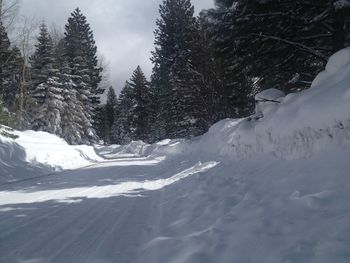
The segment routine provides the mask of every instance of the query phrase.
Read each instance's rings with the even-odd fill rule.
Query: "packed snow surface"
[[[325,71],[318,76],[309,90],[285,96],[275,91],[264,92],[260,97],[278,99],[278,102],[260,107],[261,115],[239,120],[224,120],[213,126],[207,134],[191,140],[165,140],[152,145],[136,142],[123,146],[114,145],[110,146],[82,147],[69,146],[56,137],[43,133],[23,132],[18,139],[0,138],[0,172],[7,172],[6,177],[27,178],[28,174],[58,166],[65,171],[0,185],[0,262],[13,263],[63,263],[67,262],[82,263],[213,263],[302,263],[350,263],[350,161],[350,49],[344,49],[331,58]],[[72,170],[66,169],[86,165],[90,166]]]

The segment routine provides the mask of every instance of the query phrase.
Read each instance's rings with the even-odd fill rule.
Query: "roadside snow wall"
[[[214,125],[198,142],[199,150],[209,154],[228,155],[243,158],[250,156],[255,153],[271,153],[276,156],[288,159],[296,159],[309,156],[313,153],[321,151],[330,147],[344,147],[349,146],[350,140],[350,47],[340,51],[331,57],[325,70],[318,75],[314,81],[311,88],[302,92],[288,95],[280,100],[282,102],[270,105],[261,118],[249,118],[237,120],[224,120]]]

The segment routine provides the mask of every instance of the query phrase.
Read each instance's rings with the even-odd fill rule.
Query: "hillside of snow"
[[[204,135],[190,140],[165,140],[152,145],[136,142],[123,146],[70,146],[56,136],[29,131],[15,133],[19,139],[0,138],[0,172],[2,181],[9,181],[54,170],[70,169],[90,165],[81,169],[0,187],[0,262],[64,262],[203,263],[209,262],[230,263],[235,262],[258,263],[346,263],[350,262],[350,104],[350,49],[345,49],[332,56],[324,72],[320,73],[309,90],[285,96],[281,92],[271,89],[257,95],[256,115],[244,119],[220,121]]]

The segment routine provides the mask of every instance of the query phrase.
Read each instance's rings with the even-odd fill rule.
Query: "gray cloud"
[[[44,19],[49,24],[56,24],[63,29],[70,14],[77,6],[81,9],[93,29],[99,52],[105,57],[109,64],[109,69],[110,81],[116,90],[120,90],[124,84],[125,80],[129,79],[132,72],[139,64],[149,77],[151,73],[152,65],[149,59],[151,55],[150,53],[153,49],[153,32],[155,28],[155,22],[158,15],[158,7],[163,0],[87,0],[24,0],[21,5],[21,14],[31,17],[35,17],[40,20]],[[213,6],[213,0],[192,0],[197,13],[204,8],[208,8]]]

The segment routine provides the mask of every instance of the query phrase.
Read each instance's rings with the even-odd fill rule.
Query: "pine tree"
[[[101,76],[102,68],[98,67],[97,52],[97,48],[95,44],[94,36],[89,24],[87,23],[86,18],[81,12],[78,7],[71,15],[66,26],[65,38],[66,46],[66,55],[73,71],[76,65],[77,61],[76,62],[77,57],[80,57],[80,66],[85,73],[84,80],[90,88],[90,93],[89,99],[94,107],[100,105],[100,95],[104,93],[104,89],[98,86],[101,81]]]
[[[20,65],[23,59],[17,47],[11,48],[11,44],[6,31],[4,27],[0,21],[0,95],[3,100],[4,106],[10,110],[15,111],[16,97],[19,92],[19,84],[21,80]]]
[[[110,87],[107,94],[106,110],[106,114],[107,126],[110,128],[113,124],[116,118],[117,112],[117,108],[118,100],[114,89],[112,88],[114,87]]]
[[[62,88],[58,78],[56,77],[50,77],[46,82],[39,84],[38,89],[41,89],[44,99],[43,103],[39,105],[35,112],[34,118],[32,122],[32,128],[36,130],[43,131],[58,135],[62,135],[61,120],[63,110],[63,106]]]
[[[30,94],[40,106],[45,100],[45,88],[48,85],[39,85],[47,82],[49,78],[57,75],[57,70],[53,66],[54,62],[53,51],[53,45],[52,40],[45,23],[41,23],[40,28],[39,35],[37,39],[37,43],[35,46],[36,48],[34,54],[30,58],[31,69],[31,73]]]
[[[78,101],[77,93],[74,82],[72,81],[72,77],[68,74],[63,72],[60,76],[60,82],[62,83],[63,105],[63,109],[61,119],[62,136],[68,143],[73,144],[79,144],[83,143],[83,136],[84,132],[83,127],[85,116],[83,112],[83,106],[79,99]]]
[[[92,32],[88,23],[87,22],[85,17],[78,8],[71,14],[71,15],[66,26],[65,39],[65,45],[66,57],[70,70],[69,74],[73,76],[73,80],[78,93],[76,94],[83,105],[85,117],[83,125],[84,134],[81,138],[86,142],[97,142],[97,135],[94,127],[93,126],[94,122],[95,110],[100,103],[100,95],[105,91],[98,86],[101,80],[101,71],[102,69],[97,66],[96,47]]]
[[[216,122],[227,117],[227,109],[225,106],[224,88],[222,80],[220,78],[220,69],[219,64],[215,59],[215,50],[214,45],[209,36],[207,31],[205,19],[201,13],[197,23],[197,28],[195,38],[198,40],[194,42],[193,63],[196,67],[197,72],[200,74],[200,87],[201,85],[200,93],[201,103],[205,106],[202,110],[202,117],[206,122],[206,129]]]
[[[4,100],[6,103],[8,108],[13,112],[20,110],[18,104],[19,106],[20,92],[21,92],[20,87],[22,79],[22,65],[25,63],[21,53],[19,49],[16,46],[11,49],[11,57],[8,63],[8,68],[10,73],[10,78],[7,86],[7,90],[5,87],[4,94]],[[26,94],[21,94],[24,95]]]
[[[107,94],[107,100],[106,105],[104,105],[101,109],[101,115],[100,120],[101,118],[100,131],[101,135],[105,142],[110,143],[112,139],[110,139],[112,131],[112,127],[114,123],[117,118],[118,112],[118,99],[114,90],[113,87],[110,87]]]
[[[159,139],[167,137],[171,138],[196,136],[206,131],[208,124],[207,117],[202,114],[207,110],[207,101],[202,98],[206,84],[196,62],[196,45],[198,34],[198,26],[196,18],[194,16],[194,8],[189,0],[164,0],[160,8],[160,19],[156,20],[157,28],[155,32],[155,42],[156,48],[153,54],[152,60],[154,64],[152,83],[153,94],[158,94],[160,114],[158,124],[158,129],[164,134],[159,134]]]
[[[130,112],[134,105],[133,98],[134,96],[132,87],[127,83],[126,83],[119,96],[118,101],[118,110],[116,118],[112,126],[111,133],[111,142],[118,144],[129,144],[132,140],[131,136],[132,132],[132,127],[130,126],[132,121],[132,115]]]
[[[260,88],[278,87],[288,93],[307,88],[317,73],[324,68],[326,62],[331,54],[349,44],[349,33],[350,5],[338,5],[341,1],[328,0],[294,1],[281,1],[277,0],[261,1],[226,0],[217,0],[215,9],[207,11],[209,31],[216,45],[216,52],[223,69],[221,77],[225,84],[226,96],[230,97],[230,102],[233,107],[238,109],[237,115],[240,116],[249,114],[249,107],[247,112],[244,105],[249,105],[250,96],[258,84]]]
[[[106,109],[106,105],[101,104],[98,108],[95,109],[95,128],[98,138],[104,142],[105,143],[109,143],[110,141],[109,137],[110,139],[109,132],[110,130],[107,125],[107,118]]]
[[[154,74],[151,77],[149,92],[150,100],[150,105],[148,115],[149,113],[149,129],[148,140],[151,144],[158,141],[165,137],[166,132],[165,131],[165,124],[166,120],[161,118],[162,114],[161,109],[162,94],[159,88],[159,87],[160,86],[155,83],[160,83],[154,78],[158,75]]]
[[[119,97],[118,104],[115,104],[115,92],[110,90],[109,97],[107,104],[110,113],[114,112],[114,115],[111,114],[107,120],[110,124],[113,118],[113,124],[111,133],[112,142],[121,144],[125,144],[137,140],[141,140],[149,143],[151,136],[151,122],[152,120],[151,115],[152,111],[151,96],[149,84],[140,66],[138,66],[133,73],[131,78],[122,90]]]
[[[130,85],[132,94],[132,106],[129,110],[131,122],[130,124],[131,130],[130,136],[133,140],[137,140],[148,141],[150,130],[149,116],[150,106],[150,95],[149,84],[140,66],[138,66],[133,73],[132,77],[128,83]]]
[[[30,93],[33,103],[30,109],[31,129],[49,132],[54,134],[61,135],[61,120],[62,102],[61,83],[59,82],[58,71],[53,66],[54,61],[53,54],[53,47],[52,40],[45,23],[41,23],[40,29],[34,54],[30,57],[31,71]]]
[[[96,130],[99,137],[101,139],[106,143],[111,143],[111,133],[113,124],[117,117],[118,111],[118,99],[114,90],[113,87],[110,87],[107,94],[107,100],[105,105],[101,105],[96,114],[95,122],[96,120],[98,125],[98,127]]]

